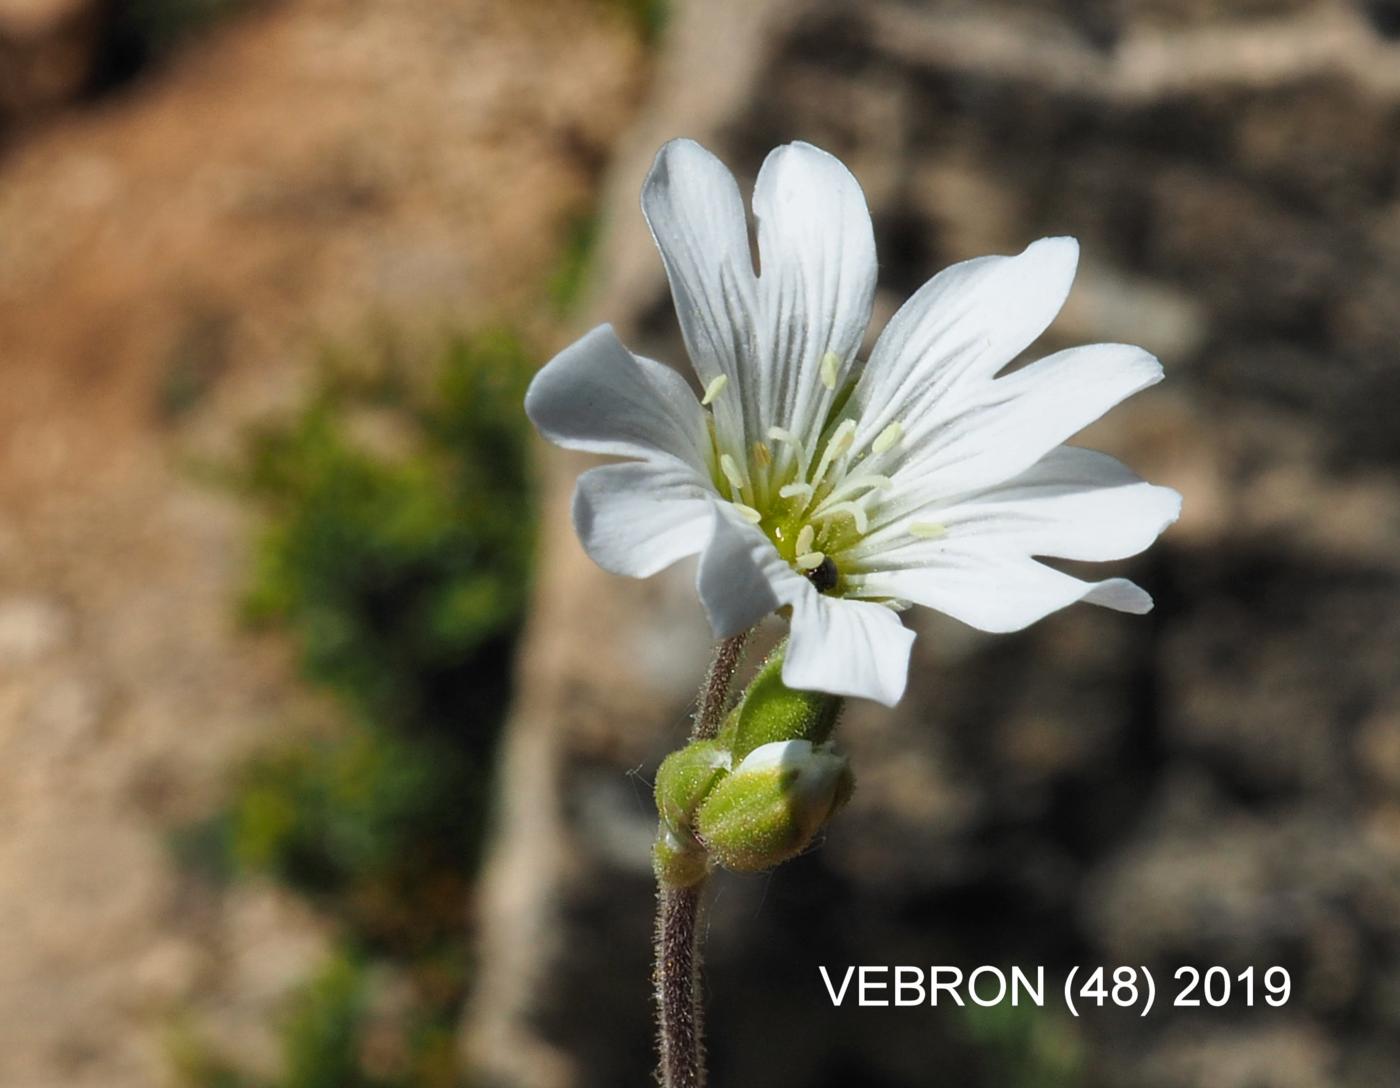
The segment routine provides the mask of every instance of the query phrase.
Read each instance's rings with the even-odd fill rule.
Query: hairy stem
[[[682,888],[661,883],[658,893],[654,978],[659,1024],[659,1080],[664,1088],[704,1088],[706,1080],[702,1005],[700,999],[699,911],[705,880]],[[742,660],[749,632],[720,641],[699,693],[690,737],[691,741],[715,738],[728,709],[733,678]]]
[[[705,881],[683,888],[664,886],[660,887],[656,932],[655,984],[659,1015],[660,1082],[665,1088],[703,1088],[706,1082],[702,1008],[700,998],[699,905]]]
[[[712,738],[716,736],[727,712],[733,678],[741,662],[751,632],[747,631],[717,643],[715,654],[699,693],[691,736],[692,741]]]

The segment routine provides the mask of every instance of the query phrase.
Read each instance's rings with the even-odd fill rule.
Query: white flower
[[[586,551],[608,571],[643,578],[698,552],[698,593],[717,636],[736,634],[783,605],[791,608],[791,634],[782,677],[789,686],[896,702],[904,692],[912,636],[895,613],[910,602],[935,608],[986,632],[1011,632],[1077,600],[1139,614],[1151,609],[1151,597],[1121,577],[1087,583],[1033,559],[1113,560],[1139,553],[1178,515],[1181,497],[1170,489],[1148,485],[1110,456],[1061,444],[1118,402],[1162,378],[1158,360],[1138,347],[1105,343],[1062,351],[997,379],[996,374],[1042,333],[1062,306],[1074,275],[1078,248],[1073,238],[1043,238],[1015,257],[983,257],[951,266],[927,283],[893,316],[862,369],[856,360],[871,310],[877,268],[870,217],[859,185],[837,158],[802,142],[774,149],[759,172],[753,200],[761,275],[754,272],[745,210],[734,178],[714,156],[693,141],[676,140],[663,147],[643,187],[642,205],[667,270],[682,331],[703,397],[667,366],[629,353],[606,324],[590,332],[543,367],[527,392],[526,411],[543,434],[558,445],[629,459],[583,473],[574,498],[574,523]]]

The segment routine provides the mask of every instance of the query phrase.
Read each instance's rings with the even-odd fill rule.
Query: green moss
[[[284,1024],[285,1071],[275,1088],[447,1088],[458,1073],[451,1038],[466,987],[465,909],[477,864],[494,748],[509,696],[510,661],[528,594],[534,535],[534,494],[522,401],[530,357],[516,336],[495,331],[453,339],[426,361],[388,337],[372,351],[328,354],[318,386],[300,412],[251,436],[247,460],[234,482],[263,515],[242,615],[251,623],[284,631],[296,647],[303,674],[343,706],[342,725],[333,734],[273,744],[238,770],[227,807],[176,838],[181,854],[195,869],[224,880],[255,873],[304,894],[335,924],[342,953],[307,983]],[[404,994],[391,1024],[393,1074],[376,1065],[365,981],[382,973],[402,981]],[[187,1068],[223,1069],[189,1059]]]
[[[285,1076],[282,1085],[286,1088],[373,1088],[375,1082],[364,1076],[360,1067],[360,1044],[365,1018],[365,979],[362,965],[343,954],[334,957],[310,980],[294,998],[282,1030]]]
[[[437,869],[463,873],[470,867],[477,820],[469,812],[480,786],[469,762],[451,745],[427,741],[411,742],[379,729],[364,728],[332,741],[271,753],[248,766],[233,805],[231,849],[240,870],[268,872],[293,887],[315,896],[355,896],[388,879],[401,880],[409,867],[427,877]]]
[[[504,652],[526,601],[533,535],[533,507],[521,403],[526,368],[523,348],[509,335],[495,333],[452,342],[444,352],[431,393],[395,405],[400,390],[385,377],[366,385],[331,377],[306,411],[290,425],[264,431],[255,439],[247,482],[249,492],[272,516],[256,550],[254,579],[244,612],[252,620],[285,624],[298,639],[307,676],[332,688],[364,716],[410,728],[466,733],[486,727],[480,718],[501,705]],[[378,412],[407,434],[411,447],[392,456],[356,441],[347,420],[357,413]]]
[[[450,341],[430,367],[431,380],[413,382],[414,362],[387,340],[368,363],[342,356],[328,360],[320,387],[302,414],[255,436],[244,481],[247,492],[269,515],[259,540],[245,614],[251,621],[284,627],[297,642],[306,676],[338,695],[354,728],[336,739],[269,752],[248,766],[232,808],[230,847],[238,868],[267,871],[307,893],[334,899],[334,907],[378,936],[407,925],[422,885],[447,875],[464,882],[471,871],[486,801],[487,768],[506,701],[511,651],[527,598],[533,543],[533,496],[522,403],[528,356],[516,336],[497,330]],[[391,888],[400,900],[383,918]]]

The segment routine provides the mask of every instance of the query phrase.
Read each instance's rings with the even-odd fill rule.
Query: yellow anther
[[[762,514],[754,508],[745,504],[735,502],[731,504],[738,514],[747,521],[756,525],[762,521]]]
[[[771,465],[773,460],[771,448],[765,442],[758,440],[753,443],[753,461],[758,465],[765,468]]]
[[[820,365],[820,374],[823,385],[829,390],[834,391],[837,384],[839,369],[841,360],[834,352],[826,352],[822,358]]]
[[[884,428],[872,443],[872,451],[876,454],[882,454],[893,448],[903,438],[903,428],[900,422],[894,421]]]
[[[710,381],[705,389],[702,401],[702,406],[708,406],[718,397],[728,383],[728,375],[720,374]]]
[[[799,555],[811,552],[815,534],[815,530],[811,523],[803,526],[798,535],[796,543],[796,551]]]
[[[947,526],[941,523],[923,522],[915,522],[908,525],[907,531],[910,535],[922,539],[939,539],[947,534]]]
[[[824,553],[819,551],[798,554],[795,560],[795,565],[802,570],[814,570],[824,562],[826,557]]]

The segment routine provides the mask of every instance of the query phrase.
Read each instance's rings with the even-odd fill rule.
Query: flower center
[[[904,428],[897,422],[889,424],[870,444],[857,449],[858,420],[848,417],[837,422],[829,419],[821,436],[810,447],[795,433],[779,426],[770,427],[765,438],[753,441],[743,455],[722,451],[712,424],[712,474],[718,491],[745,519],[760,527],[786,562],[809,578],[821,592],[840,594],[844,575],[842,556],[869,532],[872,513],[892,482],[882,471],[888,456],[901,442]]]

